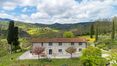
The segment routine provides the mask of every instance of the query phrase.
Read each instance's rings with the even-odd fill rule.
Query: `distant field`
[[[95,38],[90,38],[90,36],[88,35],[86,36],[81,36],[81,38],[85,38],[89,41],[87,42],[94,42],[95,40]]]

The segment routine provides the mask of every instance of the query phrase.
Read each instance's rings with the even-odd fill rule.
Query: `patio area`
[[[26,51],[25,53],[21,55],[18,59],[20,60],[31,59],[38,59],[38,56],[36,55],[31,55],[33,54],[29,52],[31,51]],[[71,55],[69,54],[67,55],[48,55],[45,57],[40,57],[40,59],[43,58],[53,58],[60,59],[67,58],[71,58]],[[72,57],[78,57],[82,55],[79,53],[75,55],[73,53]]]

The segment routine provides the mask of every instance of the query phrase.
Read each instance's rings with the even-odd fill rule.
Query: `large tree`
[[[94,32],[94,24],[91,24],[90,31],[90,38],[93,38]]]
[[[14,38],[13,45],[15,46],[14,49],[15,50],[19,49],[20,48],[18,38],[19,40],[18,33],[18,27],[14,27]]]
[[[12,53],[13,47],[14,35],[14,21],[10,21],[8,29],[7,41],[10,46],[10,53]]]
[[[13,49],[16,50],[19,48],[18,33],[18,27],[14,27],[14,21],[10,21],[8,29],[7,41],[10,46],[10,53],[12,53]]]
[[[71,59],[72,58],[72,54],[76,52],[76,48],[72,47],[68,47],[65,51],[71,55]]]
[[[107,60],[101,57],[102,54],[100,49],[90,46],[88,47],[87,48],[83,50],[82,54],[83,54],[81,57],[82,66],[105,66],[107,62]]]
[[[69,31],[65,32],[64,31],[63,37],[67,38],[71,38],[75,36],[74,35],[73,32]]]

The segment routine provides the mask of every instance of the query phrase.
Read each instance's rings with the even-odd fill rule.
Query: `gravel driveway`
[[[19,60],[32,59],[38,59],[38,56],[37,55],[33,55],[29,52],[31,51],[27,51],[19,57]],[[45,58],[55,58],[59,59],[66,58],[70,58],[71,57],[69,53],[68,55],[61,55],[54,57],[56,56],[51,56],[49,55]],[[80,54],[76,54],[78,55],[73,55],[73,57],[78,57],[82,55]],[[43,58],[45,57],[41,57],[39,58]]]

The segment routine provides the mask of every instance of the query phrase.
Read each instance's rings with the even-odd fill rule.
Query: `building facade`
[[[70,56],[70,54],[66,52],[66,49],[70,47],[72,47],[76,48],[76,52],[74,54],[73,52],[73,57],[79,57],[81,54],[82,49],[86,48],[87,46],[87,40],[84,38],[33,38],[32,41],[32,49],[33,49],[38,46],[42,47],[46,48],[45,49],[44,53],[48,56],[58,56],[63,57],[61,56],[66,57]]]

